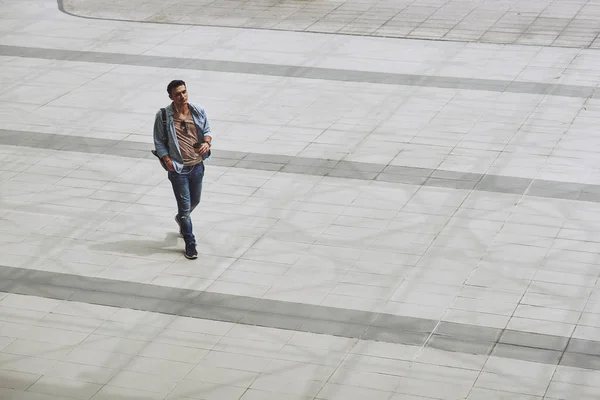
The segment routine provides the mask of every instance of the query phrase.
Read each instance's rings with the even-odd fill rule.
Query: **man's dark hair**
[[[186,86],[186,83],[182,80],[173,80],[168,84],[167,89],[168,94],[171,95],[171,92],[173,89],[183,85],[184,86]]]

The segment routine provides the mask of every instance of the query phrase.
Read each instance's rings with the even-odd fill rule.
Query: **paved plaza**
[[[228,1],[154,0],[0,0],[0,357],[0,400],[597,400],[600,396],[600,41],[600,0],[498,0]],[[187,261],[174,219],[176,207],[168,178],[151,152],[155,111],[169,103],[165,85],[174,78],[186,80],[191,102],[205,106],[213,131],[213,156],[207,163],[202,201],[193,215],[200,258]]]

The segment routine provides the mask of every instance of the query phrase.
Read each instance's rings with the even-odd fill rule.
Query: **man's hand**
[[[210,146],[208,143],[204,142],[205,143],[201,143],[200,147],[195,147],[194,150],[197,154],[203,155],[207,153],[209,151],[210,147]]]
[[[169,171],[174,172],[175,170],[175,169],[172,162],[170,158],[166,157],[164,160],[167,168]]]

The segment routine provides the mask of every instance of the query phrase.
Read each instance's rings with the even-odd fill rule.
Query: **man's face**
[[[171,90],[170,99],[173,100],[176,105],[182,105],[188,102],[188,96],[187,92],[186,87],[185,85],[181,85]]]

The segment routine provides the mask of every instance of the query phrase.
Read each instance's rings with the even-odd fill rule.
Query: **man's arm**
[[[203,116],[204,122],[203,126],[201,128],[203,133],[204,143],[202,143],[200,148],[196,152],[202,155],[207,154],[210,149],[212,145],[212,139],[213,139],[211,130],[210,126],[206,112],[203,108],[197,107],[199,113]]]
[[[162,114],[160,110],[156,114],[153,132],[153,136],[155,147],[156,152],[159,157],[164,160],[169,170],[173,171],[174,168],[170,159],[169,155],[168,141],[167,132],[165,132],[163,123],[162,118]]]
[[[206,112],[207,111],[203,110],[204,116],[204,125],[203,129],[205,142],[207,142],[211,145],[212,139],[212,133]]]

